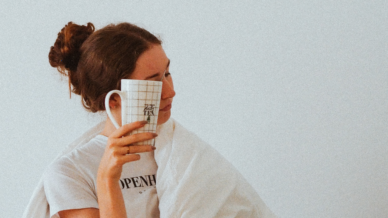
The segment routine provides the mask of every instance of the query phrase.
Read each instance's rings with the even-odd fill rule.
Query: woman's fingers
[[[144,132],[146,133],[141,133],[135,134],[121,138],[119,143],[124,146],[132,144],[139,142],[140,142],[153,139],[153,138],[157,137],[157,135],[156,133]]]
[[[140,145],[136,146],[132,146],[122,147],[116,149],[116,154],[120,154],[114,158],[116,158],[116,163],[120,165],[122,165],[128,162],[130,162],[140,160],[140,155],[136,153],[138,153],[149,152],[155,150],[155,147],[154,147],[150,145]]]
[[[125,135],[126,134],[134,130],[142,127],[146,125],[147,123],[147,121],[139,121],[135,122],[124,125],[118,129],[113,132],[110,136],[110,137],[114,138],[118,138]]]
[[[131,145],[129,146],[121,147],[117,148],[117,154],[122,155],[133,154],[138,153],[149,152],[155,150],[156,148],[150,145]]]
[[[112,162],[114,167],[113,168],[115,172],[117,169],[117,166],[121,168],[122,166],[126,163],[136,161],[141,159],[139,158],[141,158],[139,154],[130,154],[128,155],[121,155],[111,160],[111,164]],[[116,177],[121,175],[118,175],[117,174],[118,172],[113,173],[117,176]],[[121,174],[121,170],[123,169],[120,169],[120,171],[119,173]]]
[[[126,155],[122,157],[121,157],[125,163],[135,161],[140,160],[140,155],[138,154],[129,154],[131,155]]]
[[[140,160],[140,155],[136,154],[129,154],[131,155],[126,155],[121,157],[121,158],[124,164],[125,163],[135,161]]]
[[[125,146],[139,142],[140,142],[152,139],[156,137],[158,135],[155,133],[146,132],[144,133],[140,133],[127,136],[121,138],[117,138],[111,139],[108,141],[108,146],[113,147],[119,146],[120,147]]]

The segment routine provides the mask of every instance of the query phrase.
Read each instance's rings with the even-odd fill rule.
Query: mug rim
[[[158,82],[162,83],[162,81],[157,81],[149,80],[145,80],[131,79],[121,79],[121,81],[141,81],[154,82]]]

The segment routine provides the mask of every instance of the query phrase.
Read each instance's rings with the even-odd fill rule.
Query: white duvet
[[[257,218],[261,217],[270,218],[275,217],[273,214],[263,202],[256,192],[235,168],[210,146],[195,135],[187,130],[171,118],[169,121],[158,128],[158,136],[156,140],[155,160],[158,166],[156,187],[159,200],[160,218],[191,217],[197,218],[213,217],[222,218],[226,217]],[[23,215],[23,218],[49,218],[49,206],[45,195],[42,181],[40,181]],[[91,129],[66,148],[58,157],[87,142],[102,131],[104,123],[101,123]]]

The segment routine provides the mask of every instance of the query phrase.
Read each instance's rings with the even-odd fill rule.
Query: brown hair
[[[151,33],[144,29],[129,23],[111,24],[97,31],[92,23],[87,23],[87,26],[79,25],[69,22],[58,34],[57,40],[50,50],[49,55],[49,61],[51,66],[57,68],[60,73],[69,77],[69,89],[76,94],[81,95],[83,105],[88,111],[95,112],[105,110],[104,100],[107,93],[112,90],[116,89],[120,89],[120,80],[129,77],[135,69],[137,60],[141,54],[147,50],[153,45],[160,45],[161,41]]]

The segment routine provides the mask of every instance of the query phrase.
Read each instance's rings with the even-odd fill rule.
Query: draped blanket
[[[159,201],[160,218],[189,217],[212,217],[227,218],[225,217],[257,218],[261,217],[270,218],[275,217],[272,213],[260,198],[256,192],[235,168],[216,151],[210,146],[194,134],[190,132],[174,120],[172,119],[162,125],[158,126],[157,132],[158,136],[155,143],[156,149],[154,154],[156,162],[158,166],[156,187]],[[40,181],[23,215],[23,218],[49,218],[49,205],[46,198],[42,181]],[[104,121],[91,129],[66,148],[58,157],[71,151],[75,148],[84,144],[101,132],[104,126]]]
[[[194,134],[190,132],[177,122],[173,120],[163,125],[156,140],[155,159],[158,165],[156,186],[159,199],[160,218],[191,217],[234,217],[248,218],[253,217],[275,217],[262,201],[256,192],[236,169],[214,149]]]

